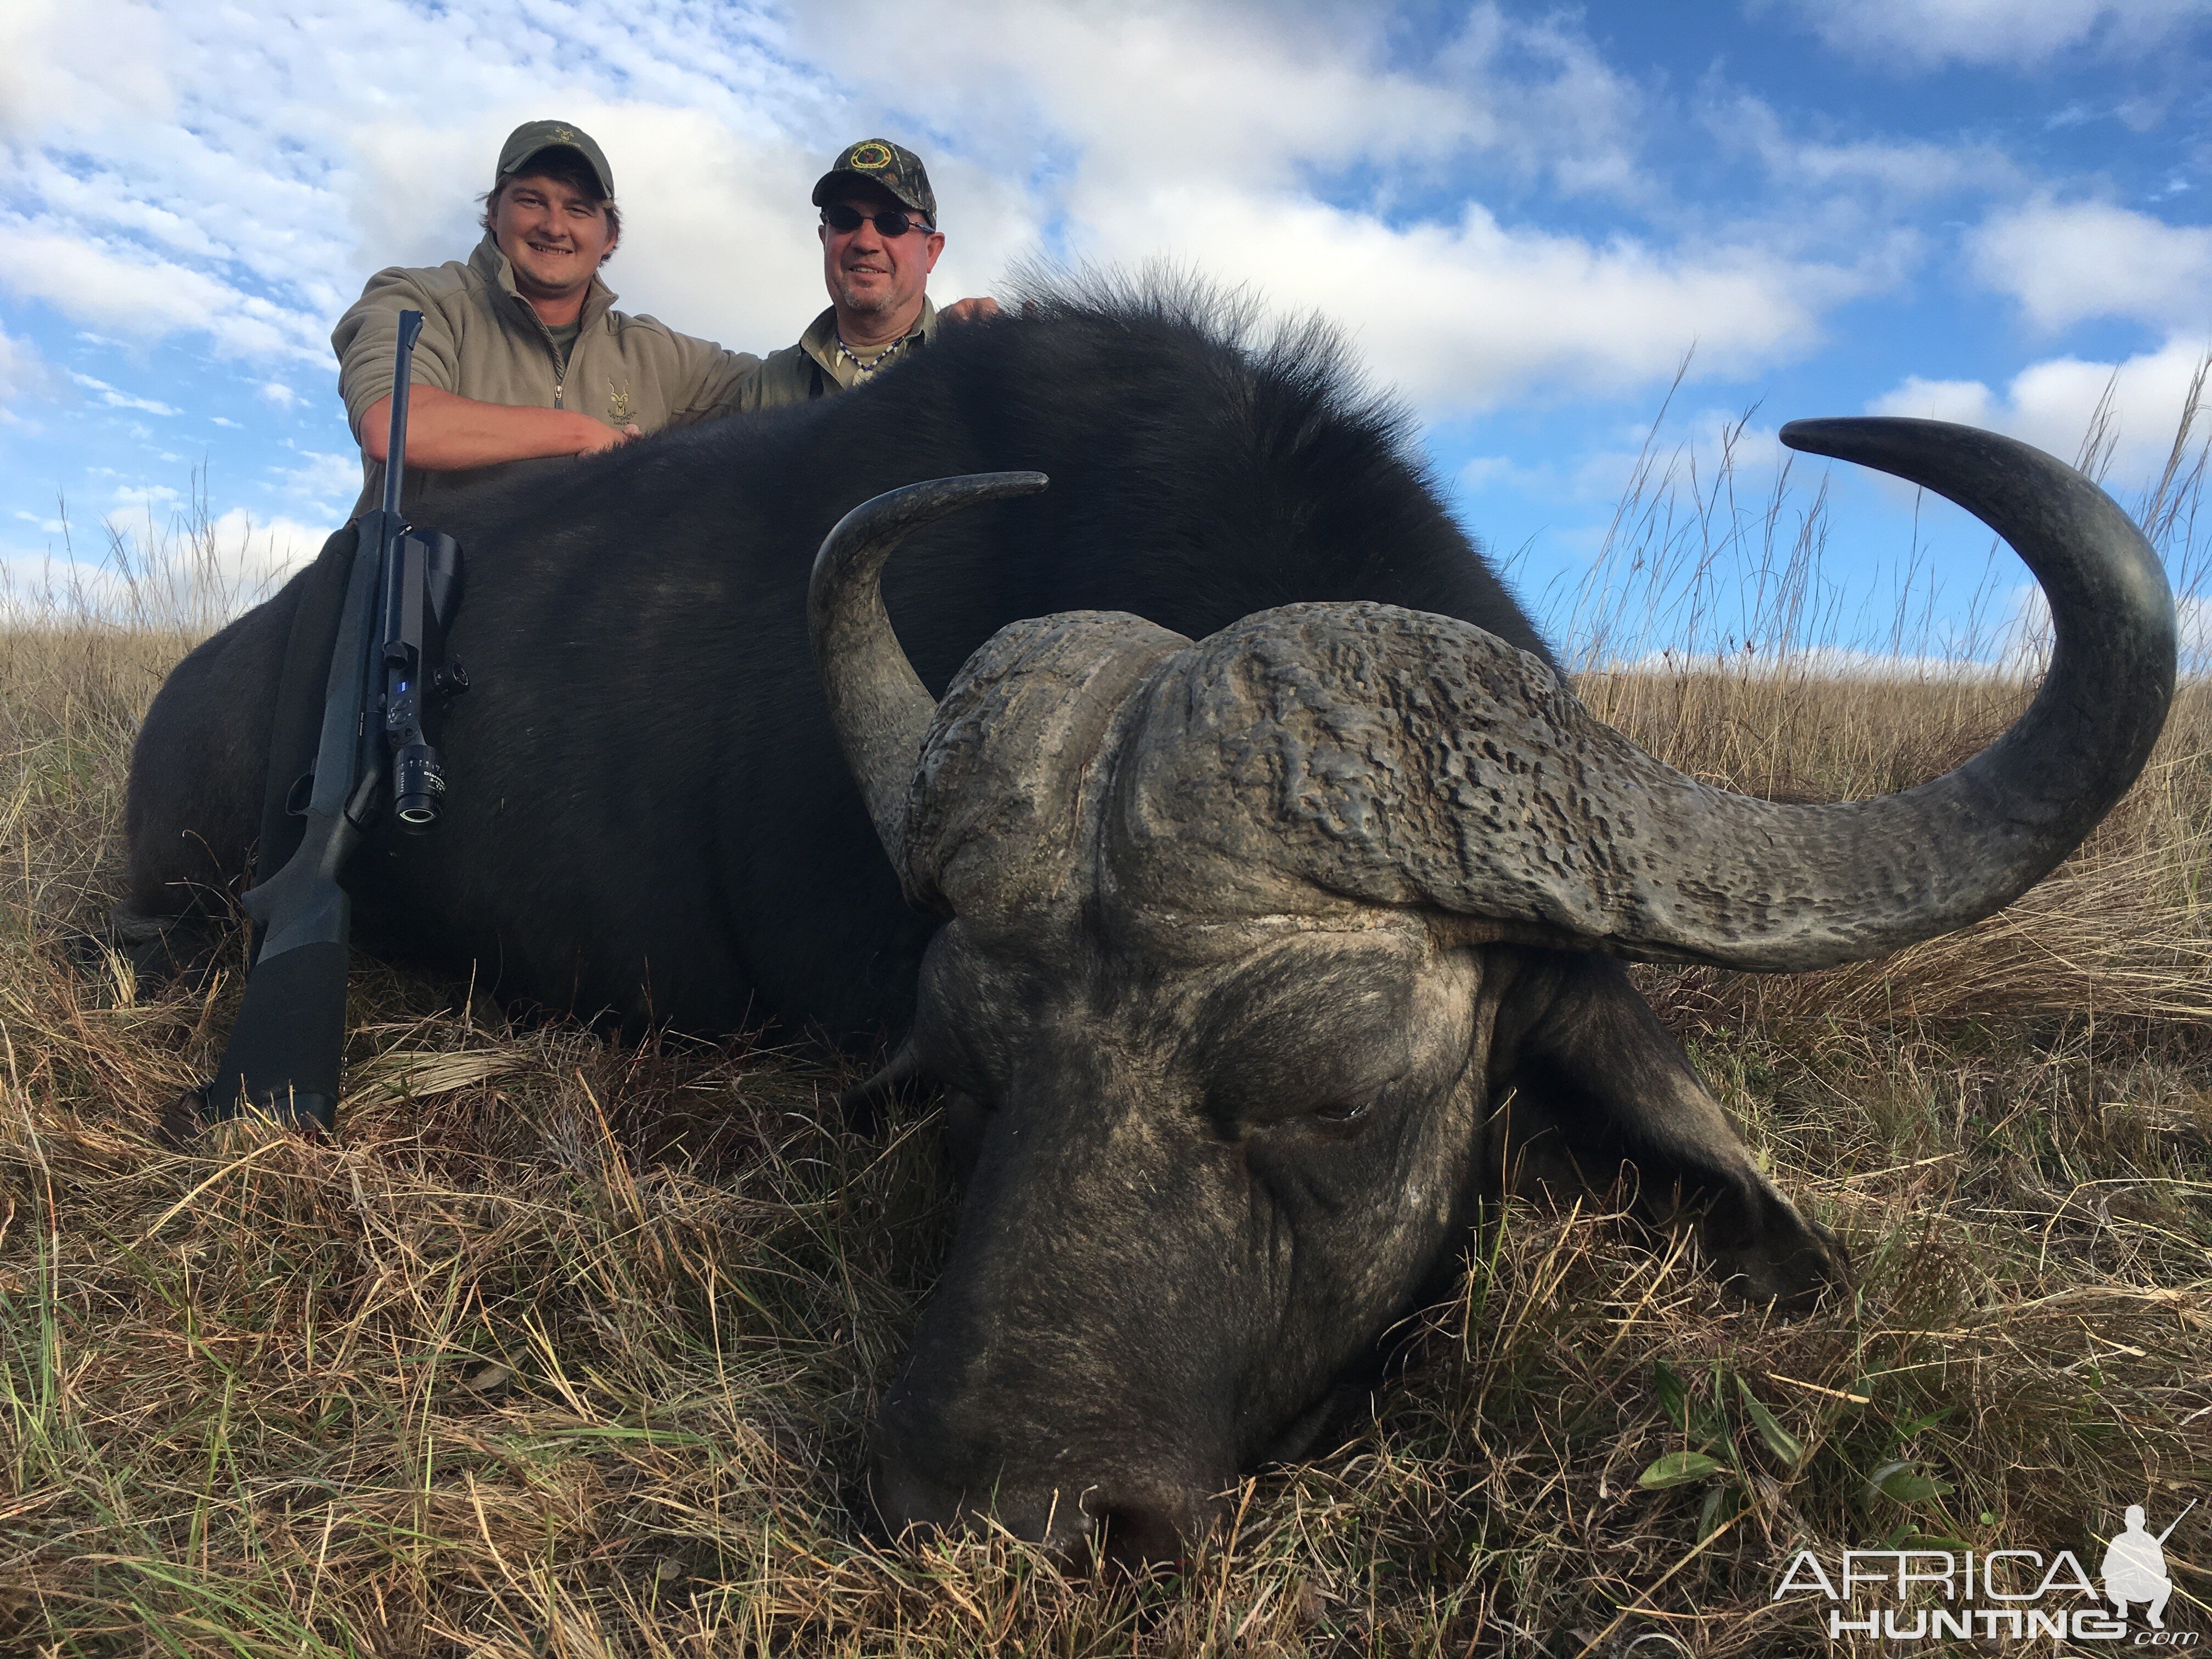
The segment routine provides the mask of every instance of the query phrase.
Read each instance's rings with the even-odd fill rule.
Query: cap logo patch
[[[563,126],[557,126],[553,129],[554,137],[561,143],[573,145],[576,140],[576,136],[573,130]]]
[[[848,155],[847,165],[854,169],[867,171],[879,170],[892,166],[893,157],[888,147],[878,142],[866,142],[855,146]]]

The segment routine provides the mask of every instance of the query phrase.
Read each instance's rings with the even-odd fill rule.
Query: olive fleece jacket
[[[612,308],[617,295],[595,276],[581,310],[580,332],[564,367],[551,332],[515,288],[511,264],[488,233],[467,260],[426,269],[389,268],[374,275],[331,337],[340,363],[340,391],[357,441],[367,410],[391,392],[399,311],[420,309],[426,319],[411,359],[410,381],[489,404],[579,410],[614,428],[634,423],[646,433],[717,416],[739,408],[758,407],[759,358],[675,331],[651,316],[629,316]],[[458,471],[407,471],[403,507],[434,525],[436,503],[455,489],[532,463],[512,462]],[[380,505],[385,468],[363,455],[364,486],[352,516]]]
[[[795,344],[770,354],[751,381],[738,394],[739,406],[745,409],[772,407],[804,401],[850,389],[863,381],[859,368],[836,353],[836,313],[834,307],[823,310]],[[898,352],[884,368],[935,340],[939,325],[935,304],[925,295],[919,316],[902,339]]]

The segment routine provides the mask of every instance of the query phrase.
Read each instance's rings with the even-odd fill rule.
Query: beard
[[[889,284],[858,285],[841,270],[837,284],[839,303],[855,315],[873,318],[894,313],[902,302]]]

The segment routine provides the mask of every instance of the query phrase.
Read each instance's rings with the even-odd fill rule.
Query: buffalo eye
[[[1321,1130],[1346,1131],[1358,1125],[1369,1115],[1380,1097],[1378,1093],[1358,1100],[1333,1103],[1306,1113],[1304,1116],[1307,1121]]]

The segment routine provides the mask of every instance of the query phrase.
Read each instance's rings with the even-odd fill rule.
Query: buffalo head
[[[2136,775],[2161,726],[2175,672],[2173,607],[2157,561],[2124,514],[2071,469],[2006,439],[1930,422],[1800,422],[1784,441],[1874,465],[1947,494],[2007,536],[2043,581],[2057,629],[2051,672],[2032,708],[2002,739],[1950,774],[1898,796],[1835,806],[1784,805],[1725,793],[1668,769],[1592,718],[1540,660],[1464,622],[1373,604],[1299,605],[1258,614],[1197,643],[1126,614],[1065,613],[1006,627],[968,660],[940,703],[928,696],[896,643],[878,593],[880,568],[907,531],[966,504],[1043,488],[1036,473],[916,484],[856,508],[823,545],[810,603],[816,653],[840,739],[909,899],[946,918],[927,953],[902,1066],[940,1082],[968,1192],[951,1258],[878,1419],[870,1492],[893,1530],[993,1513],[1018,1534],[1065,1548],[1091,1539],[1126,1559],[1170,1559],[1241,1470],[1298,1450],[1322,1407],[1448,1255],[1510,1155],[1497,1103],[1512,1094],[1512,1139],[1545,1172],[1608,1182],[1630,1164],[1655,1212],[1694,1214],[1721,1272],[1747,1294],[1804,1306],[1841,1272],[1840,1255],[1758,1174],[1710,1094],[1619,971],[1617,957],[1800,970],[1878,955],[1986,915],[2027,888],[2075,845]]]

